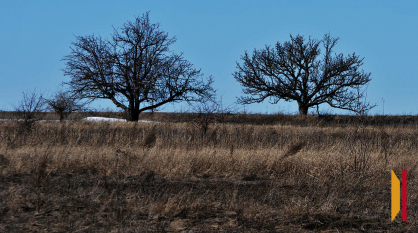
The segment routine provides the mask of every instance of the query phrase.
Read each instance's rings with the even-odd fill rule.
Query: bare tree
[[[263,49],[254,50],[252,57],[247,52],[241,57],[243,64],[236,63],[238,70],[233,74],[235,79],[243,86],[243,93],[250,95],[238,99],[239,103],[245,104],[262,102],[268,97],[274,104],[281,100],[290,101],[297,101],[300,115],[306,115],[310,107],[317,106],[324,103],[328,104],[332,107],[349,110],[356,110],[358,106],[358,100],[363,97],[364,92],[358,91],[357,87],[361,87],[370,81],[370,73],[366,73],[359,68],[363,65],[363,59],[354,53],[346,56],[342,54],[333,54],[333,49],[340,38],[332,38],[327,33],[322,40],[310,39],[305,43],[304,37],[299,35],[295,37],[290,35],[291,40],[282,44],[278,42],[274,48],[267,46]],[[364,102],[362,109],[367,111],[374,106]],[[323,56],[321,56],[321,44],[324,50]]]
[[[43,96],[42,98],[42,93],[38,93],[35,88],[33,91],[31,91],[23,92],[23,97],[21,101],[15,106],[13,106],[18,118],[23,121],[24,124],[27,129],[30,129],[33,123],[41,118],[41,114],[45,109],[45,102]]]
[[[151,24],[147,13],[141,17],[137,17],[134,22],[128,21],[119,29],[115,29],[111,39],[104,39],[99,36],[78,36],[76,42],[72,43],[71,53],[63,58],[66,63],[65,74],[71,77],[69,84],[75,93],[89,99],[109,99],[118,107],[125,111],[127,120],[136,122],[141,112],[154,109],[171,102],[186,101],[200,101],[205,98],[211,98],[214,92],[211,86],[213,81],[211,77],[204,80],[200,70],[195,69],[191,63],[184,59],[182,54],[173,54],[168,47],[176,41],[175,37],[171,38],[159,28],[159,24]]]
[[[88,102],[83,102],[79,97],[68,92],[61,90],[60,90],[55,93],[53,97],[45,100],[50,110],[51,110],[58,114],[60,118],[60,121],[62,121],[72,113],[72,112],[81,111],[87,103]]]

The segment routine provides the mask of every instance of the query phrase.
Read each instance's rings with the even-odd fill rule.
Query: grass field
[[[227,115],[223,120],[211,125],[206,133],[194,124],[195,114],[169,114],[159,113],[154,115],[144,113],[143,117],[161,123],[101,122],[70,121],[66,122],[36,122],[29,128],[21,122],[0,122],[0,232],[110,232],[177,231],[314,232],[401,232],[417,230],[418,214],[417,194],[418,144],[417,116],[379,116],[360,118],[345,116],[309,116],[305,117],[285,115]],[[392,168],[399,178],[403,169],[408,169],[408,222],[404,223],[399,216],[390,223],[390,172]],[[112,117],[120,117],[120,113],[96,113]]]

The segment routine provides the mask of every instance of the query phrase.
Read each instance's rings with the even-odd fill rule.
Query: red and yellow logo
[[[399,212],[400,210],[400,181],[392,169],[391,171],[391,221],[393,221]],[[406,169],[402,171],[402,217],[403,221],[407,222],[407,171]]]

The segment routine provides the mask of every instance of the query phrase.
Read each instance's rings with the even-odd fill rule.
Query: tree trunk
[[[139,110],[138,110],[133,107],[129,107],[126,113],[127,116],[126,117],[127,121],[138,121],[139,119],[139,114],[140,114]]]
[[[306,106],[300,103],[298,104],[299,106],[299,114],[302,115],[307,115],[309,107]]]

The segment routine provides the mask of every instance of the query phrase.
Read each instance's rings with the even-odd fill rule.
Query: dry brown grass
[[[417,194],[417,173],[418,131],[413,127],[331,127],[276,125],[260,125],[221,123],[211,125],[206,135],[190,123],[109,123],[79,122],[51,123],[37,122],[28,132],[19,128],[18,122],[0,122],[0,232],[64,232],[71,231],[88,232],[103,231],[138,232],[147,231],[275,231],[279,232],[316,231],[415,231],[418,211],[415,202]],[[390,223],[390,168],[400,175],[403,169],[408,169],[408,223],[402,223],[399,217]]]

